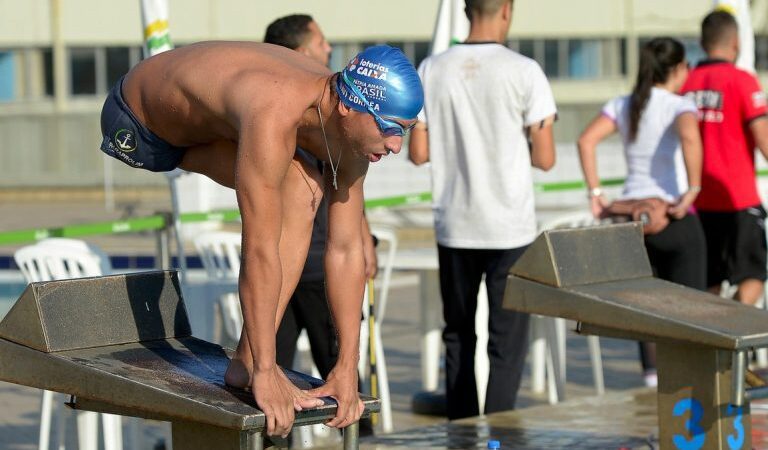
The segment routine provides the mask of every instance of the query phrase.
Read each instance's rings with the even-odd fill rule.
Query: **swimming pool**
[[[17,271],[4,271],[0,271],[0,318],[4,317],[8,311],[24,290],[26,286],[26,283],[21,273]]]

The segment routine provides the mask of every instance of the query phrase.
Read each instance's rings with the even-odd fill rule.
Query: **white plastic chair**
[[[531,385],[534,392],[544,392],[546,383],[549,403],[553,404],[564,399],[566,374],[566,319],[531,315]],[[540,231],[556,229],[582,227],[600,224],[589,211],[566,214],[546,222],[540,226]],[[598,395],[602,395],[605,389],[600,345],[598,336],[587,336],[589,350],[595,388]]]
[[[383,433],[393,432],[392,409],[384,349],[381,334],[381,324],[385,314],[389,288],[398,242],[395,230],[384,226],[371,226],[371,233],[381,242],[387,242],[387,250],[384,257],[379,260],[379,266],[382,270],[380,274],[380,286],[377,294],[374,298],[375,317],[374,322],[374,341],[376,356],[376,370],[378,393],[381,403],[380,415]],[[368,290],[366,289],[363,304],[363,313],[364,319],[361,324],[360,339],[360,345],[359,372],[366,382],[370,384],[369,355],[368,347],[369,343],[369,334],[368,319],[369,315],[368,300]]]
[[[208,231],[197,235],[194,239],[194,244],[209,279],[216,280],[238,280],[241,261],[241,233],[237,232],[217,231]],[[238,342],[243,325],[243,321],[237,293],[229,293],[221,296],[218,300],[222,323],[223,336],[216,336],[215,339],[220,341],[224,338],[234,342]]]
[[[17,250],[14,255],[14,260],[28,282],[48,281],[83,277],[98,276],[111,273],[111,268],[108,256],[98,248],[79,240],[59,238],[50,238]],[[98,413],[82,411],[77,411],[77,417],[79,450],[96,450],[98,446]],[[122,450],[122,438],[121,417],[116,415],[102,414],[102,419],[105,450]],[[48,450],[49,446],[51,419],[54,406],[54,392],[43,391],[41,407],[39,450]],[[57,450],[65,449],[64,443],[66,427],[64,402],[57,402],[59,406],[57,417]]]

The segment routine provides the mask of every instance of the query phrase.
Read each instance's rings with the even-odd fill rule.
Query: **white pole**
[[[104,180],[105,210],[109,212],[113,212],[115,208],[114,193],[114,180],[112,164],[112,158],[105,155],[103,155]]]
[[[714,0],[714,5],[716,9],[721,9],[729,12],[736,18],[739,29],[740,53],[736,63],[738,67],[751,73],[756,73],[754,60],[755,48],[755,41],[751,13],[750,2],[747,0]]]
[[[61,0],[51,0],[51,26],[52,40],[53,60],[54,82],[54,98],[56,110],[59,114],[67,108],[67,89],[70,78],[67,69],[67,51],[62,32],[62,4]]]
[[[142,25],[145,44],[145,57],[150,57],[174,48],[170,38],[168,21],[169,15],[168,0],[140,0],[141,4]],[[181,272],[180,277],[182,283],[186,283],[187,278],[186,261],[182,235],[178,197],[178,191],[176,187],[176,182],[179,176],[184,173],[181,169],[165,173],[169,186],[171,195],[174,236],[176,241],[178,266]]]
[[[168,23],[169,9],[167,0],[141,0],[141,6],[143,33],[145,42],[145,56],[151,56],[172,49],[173,47],[170,37]]]
[[[432,45],[431,54],[435,54],[440,53],[446,50],[454,43],[464,41],[468,35],[469,29],[469,22],[466,17],[464,10],[464,2],[459,0],[441,0],[432,41]]]

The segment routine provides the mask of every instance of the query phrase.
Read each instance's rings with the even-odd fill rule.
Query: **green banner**
[[[587,186],[585,181],[567,181],[563,182],[543,183],[536,183],[533,189],[537,192],[557,192],[573,190],[586,190]],[[607,179],[601,180],[601,186],[615,186],[624,184],[624,178],[615,178],[613,179]]]
[[[146,217],[117,221],[75,225],[47,229],[43,228],[0,232],[0,245],[14,245],[28,243],[51,237],[78,237],[159,230],[171,225],[166,223],[166,215],[155,215]],[[432,197],[430,192],[367,200],[364,204],[366,208],[396,207],[430,202]],[[238,220],[240,215],[238,210],[224,210],[204,213],[184,213],[180,215],[180,222],[184,224],[214,221],[229,222]],[[584,180],[547,183],[535,183],[535,191],[541,193],[561,192],[587,189]],[[625,181],[622,177],[600,180],[603,187],[619,186]],[[758,170],[758,176],[768,176],[768,170]]]
[[[4,232],[0,232],[0,245],[10,245],[27,243],[51,237],[69,237],[73,238],[89,236],[158,230],[165,227],[165,220],[163,216],[159,215],[152,216],[118,221],[74,225],[58,228],[23,230]]]

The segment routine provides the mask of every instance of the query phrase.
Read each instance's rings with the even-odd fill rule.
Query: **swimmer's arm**
[[[427,128],[425,123],[419,121],[410,133],[409,148],[409,160],[416,165],[421,165],[429,161],[429,145]]]
[[[253,358],[255,371],[274,370],[276,363],[275,334],[275,322],[282,277],[281,262],[278,249],[282,225],[282,205],[281,196],[282,182],[290,163],[294,142],[290,136],[280,136],[276,130],[283,128],[278,124],[268,124],[263,121],[241,132],[235,173],[236,193],[242,219],[242,261],[239,282],[239,290],[245,329]]]
[[[351,180],[346,176],[340,178],[338,192],[326,182],[326,192],[329,196],[329,216],[326,247],[324,259],[326,274],[326,287],[329,304],[339,336],[339,356],[337,365],[348,367],[357,367],[361,308],[365,281],[365,270],[362,229],[363,211],[363,188],[364,172],[367,168],[360,167],[357,172],[363,171],[363,175]],[[350,164],[357,163],[348,157],[344,162]]]
[[[313,396],[332,396],[337,400],[338,405],[335,417],[325,425],[341,429],[358,420],[364,408],[357,391],[358,381],[357,367],[359,358],[359,338],[362,302],[365,284],[362,228],[363,206],[363,181],[368,162],[347,158],[341,161],[341,167],[346,167],[345,173],[339,173],[339,187],[338,191],[333,188],[326,172],[326,192],[330,199],[329,210],[328,231],[324,261],[326,274],[326,290],[330,309],[337,331],[339,346],[339,354],[336,364],[322,387],[309,391]]]
[[[545,171],[551,170],[555,163],[555,148],[552,125],[556,119],[555,115],[546,118],[528,128],[531,149],[531,165]]]

